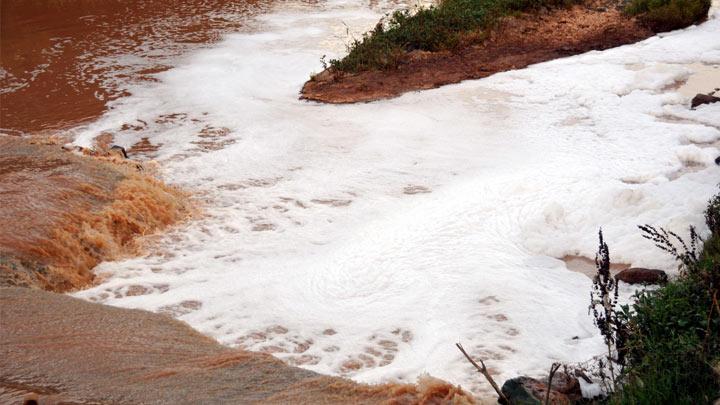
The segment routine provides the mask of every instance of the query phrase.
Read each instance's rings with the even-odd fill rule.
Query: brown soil
[[[601,50],[639,41],[653,35],[652,31],[642,26],[635,20],[624,15],[618,8],[598,3],[592,3],[570,8],[523,15],[506,18],[481,44],[469,46],[454,52],[412,52],[407,54],[405,62],[396,69],[384,71],[368,71],[355,74],[342,74],[325,71],[306,82],[301,91],[301,99],[332,103],[344,103],[365,102],[398,96],[408,91],[428,89],[469,79],[483,78],[498,72],[521,68],[537,63],[594,50]]]
[[[268,354],[246,352],[225,347],[193,330],[188,325],[168,317],[143,311],[115,308],[87,302],[63,295],[22,288],[0,288],[0,403],[18,403],[34,393],[41,404],[60,403],[108,403],[125,404],[148,403],[187,404],[214,403],[286,403],[326,404],[343,403],[366,404],[388,403],[403,404],[472,404],[472,398],[456,387],[429,377],[422,379],[418,385],[385,384],[373,386],[355,383],[345,379],[323,376],[307,370],[289,366]]]
[[[572,255],[568,255],[561,258],[565,263],[568,270],[584,274],[592,279],[597,273],[596,265],[594,260],[583,256]],[[610,267],[610,271],[613,276],[625,269],[630,268],[630,265],[622,263],[611,263]]]
[[[109,157],[93,157],[78,155],[64,150],[58,145],[42,141],[0,135],[0,250],[0,285],[28,286],[56,291],[65,291],[85,286],[93,281],[92,268],[102,260],[111,260],[139,252],[138,236],[153,233],[185,218],[191,212],[185,194],[156,180],[146,168],[132,161]]]
[[[181,0],[2,0],[0,6],[0,130],[13,134],[63,129],[97,117],[105,110],[107,102],[124,95],[128,84],[140,81],[153,81],[153,74],[169,69],[178,56],[198,46],[217,40],[223,32],[241,30],[247,17],[263,10],[270,0]]]

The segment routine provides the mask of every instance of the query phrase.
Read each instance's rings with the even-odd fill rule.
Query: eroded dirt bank
[[[157,180],[148,172],[148,168],[128,160],[82,156],[63,150],[60,145],[18,137],[0,136],[0,256],[0,285],[26,286],[55,291],[65,291],[86,286],[93,281],[92,268],[102,260],[111,260],[138,252],[137,237],[161,230],[185,218],[190,213],[190,206],[184,193]]]
[[[399,96],[408,91],[428,89],[469,79],[477,79],[507,70],[524,68],[529,65],[593,50],[601,50],[635,42],[652,36],[653,32],[639,23],[636,19],[625,16],[616,2],[590,2],[570,8],[522,15],[505,19],[482,44],[467,47],[454,52],[427,52],[417,51],[406,54],[404,62],[397,69],[368,71],[355,74],[338,74],[326,70],[305,83],[301,91],[301,99],[332,103],[364,102]]]
[[[186,324],[168,317],[143,311],[116,308],[91,303],[63,295],[22,288],[0,288],[0,403],[14,403],[33,393],[39,395],[40,403],[284,403],[391,403],[404,404],[427,403],[473,403],[472,399],[457,388],[432,378],[423,379],[418,385],[387,384],[374,386],[360,384],[341,378],[323,376],[310,371],[289,366],[268,354],[253,353],[230,349],[195,331]]]

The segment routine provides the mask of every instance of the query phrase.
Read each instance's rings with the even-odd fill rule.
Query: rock
[[[116,145],[112,145],[109,151],[110,155],[115,155],[122,158],[127,159],[128,157],[126,150],[122,146]]]
[[[713,96],[713,95],[702,94],[698,94],[692,99],[691,104],[691,108],[693,109],[700,105],[714,103],[716,102],[720,102],[720,97]]]
[[[30,393],[25,396],[23,400],[23,405],[38,405],[39,403],[39,397],[38,395],[34,393]]]
[[[641,268],[630,268],[620,272],[615,276],[616,280],[622,281],[629,284],[636,284],[640,283],[647,284],[663,284],[667,282],[668,278],[666,273],[661,270]]]
[[[558,372],[553,377],[551,388],[556,391],[567,396],[572,403],[582,399],[582,391],[578,379],[566,373]]]
[[[501,388],[502,393],[507,397],[510,405],[534,405],[543,404],[547,389],[547,385],[539,380],[525,376],[521,376],[506,381]],[[567,395],[552,389],[550,392],[550,404],[570,404],[571,402]]]
[[[715,160],[716,165],[720,165],[720,156],[718,156]]]

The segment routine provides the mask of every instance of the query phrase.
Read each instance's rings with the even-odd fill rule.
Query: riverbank
[[[587,1],[569,7],[538,9],[501,18],[495,27],[471,34],[464,34],[469,39],[450,50],[426,51],[422,50],[400,51],[399,61],[390,68],[364,68],[358,71],[345,71],[332,64],[321,73],[313,76],[303,86],[300,93],[301,99],[330,103],[344,103],[365,102],[398,96],[406,92],[434,88],[466,80],[483,78],[499,72],[523,68],[529,65],[595,50],[602,50],[636,42],[650,37],[657,32],[641,19],[630,15],[623,10],[625,3],[613,1]],[[361,47],[361,43],[355,43],[355,48]]]

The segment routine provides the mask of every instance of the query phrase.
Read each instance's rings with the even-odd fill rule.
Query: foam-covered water
[[[257,20],[257,33],[230,35],[215,47],[191,54],[178,67],[157,75],[159,82],[131,88],[131,96],[114,101],[105,117],[80,131],[76,143],[89,144],[98,133],[113,132],[117,143],[129,147],[144,138],[162,146],[151,155],[162,163],[165,179],[198,191],[208,216],[163,238],[157,255],[97,266],[106,281],[76,295],[112,305],[168,312],[226,344],[274,353],[285,360],[320,372],[346,375],[361,381],[412,379],[424,371],[478,391],[487,389],[452,344],[460,340],[471,353],[481,357],[502,378],[545,371],[552,361],[581,361],[602,351],[602,343],[587,312],[590,281],[585,275],[569,271],[559,257],[576,254],[592,258],[597,247],[597,229],[602,226],[615,262],[672,269],[673,263],[639,235],[636,224],[651,223],[683,233],[690,224],[702,226],[705,203],[716,190],[720,170],[714,163],[720,138],[720,104],[688,110],[689,100],[672,89],[692,74],[687,64],[720,64],[720,14],[700,26],[648,39],[635,45],[558,60],[434,90],[407,94],[397,99],[357,105],[321,105],[297,100],[299,88],[311,72],[320,70],[319,56],[342,53],[347,31],[359,32],[372,26],[386,8],[348,2],[332,2],[317,6],[284,7]]]

